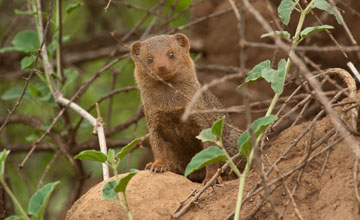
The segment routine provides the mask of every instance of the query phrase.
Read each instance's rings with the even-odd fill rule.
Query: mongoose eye
[[[153,62],[153,58],[150,56],[148,56],[147,59],[147,61],[149,64]]]
[[[172,52],[171,51],[168,55],[169,58],[173,59],[174,57],[174,53]]]

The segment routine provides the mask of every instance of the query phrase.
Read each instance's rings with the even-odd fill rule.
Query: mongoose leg
[[[145,169],[148,169],[153,172],[158,173],[166,172],[168,169],[166,153],[165,149],[166,149],[165,145],[167,145],[167,141],[166,143],[160,136],[159,133],[154,130],[150,130],[151,135],[150,140],[152,149],[154,156],[154,162],[151,162],[146,165]]]
[[[219,163],[213,163],[215,164],[211,164],[207,166],[206,167],[206,174],[205,178],[202,183],[204,186],[207,182],[211,181],[210,180],[216,173],[219,168]],[[216,180],[215,183],[222,183],[223,179],[222,179],[221,175],[219,175]]]

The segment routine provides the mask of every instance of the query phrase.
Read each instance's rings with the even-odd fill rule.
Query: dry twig
[[[358,162],[359,164],[359,159],[357,158],[355,158],[353,174],[354,184],[355,192],[355,196],[357,200],[358,204],[358,212],[360,215],[360,199],[359,186],[358,173],[359,167]]]

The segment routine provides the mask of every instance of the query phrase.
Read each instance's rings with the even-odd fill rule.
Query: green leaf
[[[275,31],[275,34],[278,36],[282,39],[290,39],[291,36],[289,32],[287,31]],[[274,36],[274,32],[269,32],[271,33],[266,33],[261,35],[261,38],[270,37]]]
[[[59,75],[55,73],[51,73],[50,75],[54,80],[59,81],[61,80],[61,76],[59,76]]]
[[[259,80],[260,79],[264,77],[262,76],[264,71],[268,71],[272,70],[272,69],[270,65],[270,60],[266,60],[258,64],[250,71],[249,71],[245,80],[245,83],[248,85],[255,81]],[[241,84],[237,89],[239,91],[241,90],[244,85],[245,84]]]
[[[84,150],[74,157],[75,159],[86,160],[92,161],[105,162],[107,160],[107,156],[103,153],[99,151],[93,150]]]
[[[64,72],[65,78],[66,76],[66,80],[65,84],[69,84],[68,85],[75,81],[78,77],[79,74],[77,69],[66,69]]]
[[[195,171],[196,171],[210,164],[217,162],[224,162],[226,161],[226,157],[223,151],[219,148],[215,146],[211,146],[201,151],[195,155],[187,166],[185,172],[185,176],[187,176]]]
[[[278,64],[277,74],[276,78],[278,79],[276,81],[272,83],[272,87],[275,92],[275,93],[282,94],[285,83],[286,77],[286,69],[287,61],[286,63],[285,59],[281,59]]]
[[[208,129],[202,130],[198,136],[195,137],[203,142],[216,142],[217,138],[216,140],[216,135],[212,133],[211,129],[210,128]]]
[[[260,118],[256,120],[252,123],[252,128],[254,132],[256,137],[258,137],[263,130],[269,126],[272,123],[278,119],[277,116],[273,115],[268,115],[270,116],[267,116]]]
[[[278,14],[282,22],[286,25],[288,25],[290,20],[291,15],[294,9],[298,2],[298,0],[294,2],[293,0],[282,0],[281,3],[278,8]]]
[[[249,72],[248,73],[247,78],[246,76],[245,82],[249,84],[251,82],[258,80],[258,79],[262,78],[262,71],[266,69],[271,69],[270,64],[270,60],[266,60],[258,64]]]
[[[242,133],[243,134],[239,137],[238,142],[238,148],[241,156],[249,157],[252,147],[251,136],[249,131],[247,130]]]
[[[40,90],[41,96],[40,100],[42,101],[49,102],[51,100],[52,96],[51,92],[48,85],[44,82],[42,82],[38,87],[39,92]]]
[[[28,10],[24,11],[17,9],[15,9],[14,12],[16,15],[32,15],[36,13],[32,10]]]
[[[8,217],[4,220],[26,220],[26,218],[24,217],[13,216],[15,215]]]
[[[262,72],[262,78],[264,78],[267,82],[271,83],[273,82],[275,77],[277,73],[277,71],[271,68],[265,68],[267,69],[263,69]]]
[[[51,126],[52,122],[48,121],[46,122],[45,122],[41,125],[40,129],[43,131],[45,131]]]
[[[0,53],[10,52],[14,52],[17,51],[15,47],[2,47],[4,48],[0,48]]]
[[[28,10],[24,11],[17,9],[15,9],[14,12],[14,14],[19,15],[37,15],[37,12],[35,12],[32,10]],[[48,18],[47,14],[46,12],[42,12],[43,17],[46,19]]]
[[[189,7],[192,2],[192,0],[180,0],[182,1],[178,1],[177,8],[176,6],[177,10],[182,11],[188,8],[189,8]]]
[[[301,31],[300,34],[301,38],[303,39],[307,37],[313,33],[315,32],[319,32],[327,29],[332,29],[335,27],[328,25],[322,25],[320,26],[308,27]]]
[[[44,73],[37,71],[35,71],[36,74],[42,82],[47,83],[47,81]]]
[[[249,156],[252,149],[252,143],[251,136],[250,132],[247,130],[239,137],[238,142],[238,148],[241,155],[247,157]],[[252,129],[256,138],[262,133],[264,129],[277,119],[277,117],[273,115],[268,115],[270,116],[263,117],[258,119],[254,121],[252,125]]]
[[[317,8],[321,10],[327,11],[330,14],[334,16],[339,24],[342,24],[341,20],[342,21],[343,19],[341,13],[336,13],[336,11],[334,7],[325,0],[315,0],[315,3],[310,7],[315,8]]]
[[[47,47],[48,53],[48,54],[52,54],[57,48],[58,40],[55,36],[54,38],[55,34],[53,37],[53,40],[49,43]]]
[[[284,59],[281,59],[278,65],[278,70],[275,70],[270,67],[270,61],[268,60],[262,62],[256,65],[248,74],[245,80],[245,83],[249,84],[252,82],[257,80],[263,77],[266,81],[271,83],[271,86],[275,93],[277,93],[281,94],[283,91],[283,89],[285,81],[285,71],[286,63]]]
[[[62,92],[65,92],[68,86],[72,84],[77,79],[79,74],[77,69],[65,69],[64,72],[64,74],[66,78],[66,80],[63,87],[62,88]]]
[[[103,188],[102,200],[106,200],[117,201],[119,200],[118,195],[118,193],[114,191],[114,190],[117,185],[117,184],[116,180],[113,180],[106,183]]]
[[[20,52],[29,53],[34,53],[40,48],[38,36],[34,31],[30,30],[26,30],[16,34],[15,38],[13,39],[12,43],[15,49]]]
[[[5,165],[6,159],[10,152],[10,150],[8,150],[4,149],[0,154],[0,178],[3,179],[4,179],[4,175]]]
[[[31,95],[31,96],[36,97],[41,97],[41,92],[38,87],[37,85],[33,85],[32,83],[29,83],[28,90]]]
[[[65,43],[69,41],[71,37],[70,35],[63,35],[62,38],[63,43]]]
[[[12,88],[5,92],[1,97],[1,99],[5,100],[18,99],[22,93],[23,89],[24,88],[18,88],[14,87],[16,88]],[[26,99],[31,98],[31,95],[27,92],[26,92],[23,98]]]
[[[213,123],[211,130],[211,132],[219,138],[220,138],[222,134],[223,126],[225,118],[225,116],[222,117],[222,118]]]
[[[108,152],[107,159],[110,163],[111,164],[115,164],[116,160],[115,162],[115,153],[114,149],[109,149]]]
[[[2,163],[6,161],[6,159],[10,152],[10,150],[5,149],[1,152],[0,153],[0,163]]]
[[[60,135],[64,137],[65,136],[68,134],[67,130],[62,130],[60,134]]]
[[[36,59],[32,56],[28,56],[24,57],[21,61],[21,69],[26,70],[31,70],[35,60]]]
[[[129,172],[129,174],[119,180],[119,182],[115,188],[114,191],[116,192],[120,192],[125,193],[126,188],[128,183],[131,179],[138,171],[139,170],[134,169],[130,169]]]
[[[5,149],[1,152],[0,153],[0,163],[1,163],[5,162],[7,157],[10,152],[10,150]]]
[[[83,120],[80,125],[80,128],[85,129],[92,129],[93,127],[90,123],[89,121],[85,120]]]
[[[128,152],[132,150],[141,139],[141,137],[136,139],[135,139],[131,142],[122,148],[120,152],[118,154],[117,152],[117,157],[120,159],[122,159]]]
[[[25,137],[25,140],[28,142],[32,142],[37,140],[37,138],[38,140],[40,136],[36,133],[33,133]]]
[[[82,3],[80,2],[76,2],[78,3],[72,3],[66,6],[66,13],[68,14],[70,13],[82,5]]]
[[[43,219],[44,212],[50,197],[55,188],[60,182],[61,181],[55,181],[57,182],[50,183],[45,185],[36,192],[34,194],[31,198],[29,202],[28,211],[29,213],[39,219]]]
[[[266,81],[271,83],[271,86],[275,93],[280,94],[283,92],[283,91],[286,75],[285,76],[286,70],[286,61],[283,59],[282,58],[278,64],[278,70],[274,70],[270,68],[262,70],[262,76]]]

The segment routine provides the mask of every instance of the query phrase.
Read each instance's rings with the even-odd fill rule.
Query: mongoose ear
[[[190,44],[189,40],[187,36],[181,33],[177,33],[176,35],[175,33],[175,38],[181,47],[185,48],[188,52],[190,49]]]
[[[137,42],[133,42],[130,47],[131,56],[134,57],[140,55],[141,43],[140,41],[135,41]]]

